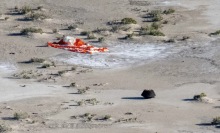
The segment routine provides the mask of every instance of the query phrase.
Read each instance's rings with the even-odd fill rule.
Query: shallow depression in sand
[[[108,46],[109,50],[109,52],[101,53],[96,53],[91,55],[89,54],[83,54],[71,52],[69,52],[57,55],[58,56],[51,58],[54,60],[62,61],[69,64],[88,66],[96,68],[117,68],[131,65],[135,64],[139,64],[147,61],[161,57],[163,57],[167,55],[165,52],[170,46],[161,45],[157,44],[156,45],[152,44],[135,44],[129,43],[131,44],[112,44]]]

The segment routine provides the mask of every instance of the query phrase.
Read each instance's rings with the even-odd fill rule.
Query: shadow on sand
[[[15,120],[15,118],[13,117],[3,117],[2,120]]]
[[[142,97],[122,97],[121,99],[136,100],[144,100],[144,98]]]
[[[183,101],[196,101],[193,99],[183,99]]]

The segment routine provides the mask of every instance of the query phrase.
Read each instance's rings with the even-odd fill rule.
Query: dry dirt
[[[145,0],[141,1],[135,0],[61,0],[1,0],[0,6],[0,54],[0,124],[9,128],[8,132],[15,133],[68,133],[72,132],[81,133],[113,132],[122,133],[144,132],[151,133],[218,133],[220,125],[210,125],[212,119],[220,115],[220,69],[219,36],[208,36],[220,28],[219,9],[220,0],[156,0]],[[65,56],[80,56],[64,50],[46,47],[46,42],[54,40],[63,35],[69,35],[78,37],[98,46],[111,46],[111,42],[117,42],[123,45],[130,43],[146,45],[149,43],[168,48],[158,55],[134,64],[127,64],[119,68],[97,68],[80,65],[75,62],[70,64],[54,58]],[[126,34],[134,32],[144,26],[152,24],[142,17],[148,12],[157,9],[166,10],[170,8],[176,9],[173,14],[163,15],[163,21],[167,20],[168,24],[162,24],[161,30],[166,36],[161,37],[149,36],[137,36],[130,40],[121,40]],[[45,20],[30,21],[24,20],[25,15],[13,13],[16,5],[19,9],[25,5],[30,6],[35,12],[39,6],[44,7],[39,12],[46,14],[49,18]],[[137,24],[123,26],[129,30],[114,32],[108,30],[112,28],[106,23],[110,21],[119,20],[126,17],[131,17],[137,20]],[[97,42],[97,39],[89,40],[80,35],[80,31],[92,31],[98,28],[106,28],[106,32],[96,35],[100,37],[105,36],[106,41],[102,43]],[[41,69],[42,63],[27,63],[32,57],[42,58],[46,60],[55,62],[56,67]],[[32,27],[43,28],[44,34],[19,35],[22,28]],[[208,98],[212,99],[214,103],[203,103],[192,100],[193,96],[204,92]],[[141,94],[144,89],[153,89],[157,96],[152,99],[142,99]],[[17,112],[25,112],[29,115],[23,119],[15,120],[13,114]],[[73,24],[79,27],[74,30],[67,30],[68,26]],[[175,39],[174,43],[164,43],[170,39]],[[52,33],[53,29],[58,29],[59,33]],[[79,94],[84,90],[85,94]],[[184,40],[183,37],[190,37]],[[74,82],[74,86],[69,85]]]

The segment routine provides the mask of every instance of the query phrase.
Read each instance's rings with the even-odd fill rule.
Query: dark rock
[[[154,91],[155,90],[144,90],[141,95],[142,96],[146,99],[154,98],[156,95]]]

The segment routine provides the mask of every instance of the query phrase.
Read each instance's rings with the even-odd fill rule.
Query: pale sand
[[[19,21],[24,15],[10,15],[6,14],[1,17],[10,17],[7,21],[1,20],[0,23],[0,74],[0,119],[0,123],[11,127],[13,133],[23,133],[27,132],[38,133],[68,133],[72,132],[81,133],[111,132],[124,133],[142,132],[155,133],[210,133],[219,132],[218,126],[210,126],[209,124],[215,116],[219,116],[220,92],[220,67],[219,40],[217,36],[208,36],[209,33],[216,31],[220,27],[219,10],[219,0],[214,0],[210,1],[204,0],[159,0],[138,1],[129,3],[128,0],[79,0],[37,0],[33,1],[25,0],[1,0],[0,5],[0,13],[8,13],[10,8],[17,6],[29,5],[34,8],[40,5],[44,6],[44,12],[50,15],[51,19],[43,21]],[[166,35],[166,37],[138,37],[131,41],[120,41],[120,44],[132,43],[140,45],[154,44],[167,48],[161,51],[150,58],[139,58],[143,55],[140,51],[137,59],[141,61],[129,63],[124,61],[116,55],[124,54],[124,60],[130,54],[111,51],[107,56],[104,54],[97,55],[98,58],[109,58],[121,59],[124,66],[116,69],[107,67],[107,69],[86,67],[78,66],[75,71],[69,71],[61,76],[56,75],[59,70],[70,70],[74,64],[81,64],[76,60],[72,60],[71,64],[67,64],[55,58],[67,59],[67,57],[76,56],[83,57],[83,56],[63,50],[44,47],[47,41],[52,41],[55,37],[63,35],[61,34],[83,37],[78,35],[81,30],[93,30],[98,27],[107,27],[106,22],[113,20],[131,16],[138,21],[138,26],[146,25],[141,16],[145,14],[141,11],[160,8],[165,9],[171,7],[176,8],[176,13],[164,17],[170,22],[163,26],[162,30]],[[48,59],[52,59],[56,61],[57,67],[44,69],[40,69],[41,64],[37,63],[32,64],[18,63],[28,60],[33,57]],[[44,75],[35,79],[14,79],[13,74],[23,70],[36,70]],[[35,34],[29,37],[16,35],[23,27],[35,26],[40,27],[47,33],[41,34]],[[107,46],[113,49],[112,42],[117,43],[119,37],[123,37],[127,32],[110,34],[104,44],[94,43],[99,46]],[[210,103],[200,103],[192,100],[193,96],[203,92],[215,102]],[[145,89],[153,89],[156,93],[156,98],[145,100],[141,98],[141,92]],[[12,119],[14,113],[19,111],[26,112],[30,115],[29,119],[16,121]],[[70,119],[71,116],[78,116],[86,113],[96,114],[95,118],[89,122],[84,122],[85,118]],[[95,98],[100,102],[95,105],[90,104],[78,106],[76,102],[85,99],[90,99]],[[171,38],[178,40],[184,36],[190,36],[189,40],[168,44],[161,41]],[[75,31],[63,30],[69,25],[77,22],[85,22]],[[90,86],[90,90],[85,94],[77,94],[77,89],[81,89]],[[111,115],[112,119],[105,121],[95,119],[106,115]],[[55,27],[61,30],[59,35],[50,33]],[[78,87],[66,87],[73,82],[77,83]],[[123,118],[129,121],[115,122]],[[95,59],[88,56],[89,61]],[[131,115],[126,115],[127,112],[131,112]],[[90,65],[87,62],[83,65]],[[136,59],[134,55],[130,57]],[[130,50],[125,47],[125,50]]]

